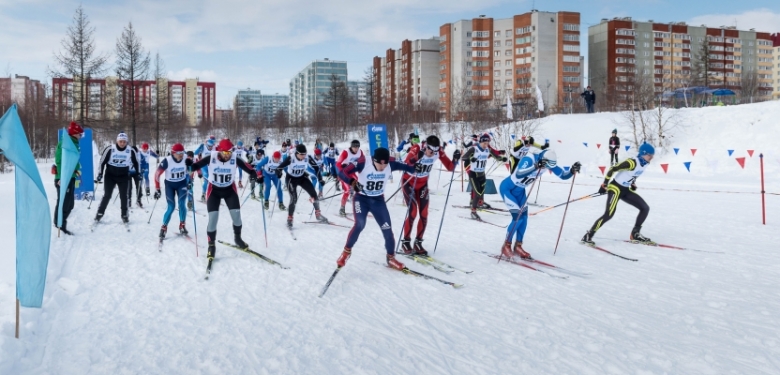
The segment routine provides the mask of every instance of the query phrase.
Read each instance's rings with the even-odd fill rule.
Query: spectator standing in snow
[[[618,153],[620,146],[620,142],[617,136],[617,129],[613,129],[612,134],[609,140],[609,150],[611,161],[612,167],[618,163]]]
[[[594,111],[594,106],[596,98],[596,93],[592,90],[591,86],[587,86],[586,90],[580,95],[582,96],[585,101],[588,113],[593,113]]]

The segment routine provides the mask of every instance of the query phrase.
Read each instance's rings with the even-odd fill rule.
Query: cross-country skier
[[[314,187],[309,179],[306,175],[306,169],[308,165],[306,145],[298,144],[295,148],[294,155],[284,160],[277,168],[277,170],[285,170],[286,174],[285,181],[290,198],[288,209],[287,227],[292,228],[295,207],[298,199],[297,188],[300,187],[310,196],[310,200],[314,206],[316,219],[321,222],[328,222],[327,218],[321,215],[319,201]]]
[[[308,155],[308,159],[309,165],[306,172],[310,175],[310,179],[313,185],[316,185],[318,193],[318,198],[323,198],[323,190],[325,182],[322,176],[323,166],[324,161],[322,157],[322,150],[315,148],[314,155]]]
[[[406,145],[409,144],[411,145],[410,148],[420,143],[420,136],[414,133],[410,133],[408,139],[406,140],[402,140],[398,146],[397,145],[396,150],[399,154],[403,152]]]
[[[586,233],[581,241],[587,244],[594,245],[593,236],[603,225],[614,216],[619,199],[640,210],[629,238],[632,241],[642,243],[652,243],[650,239],[645,237],[640,233],[641,227],[649,212],[649,207],[642,197],[635,192],[637,188],[635,182],[642,174],[652,159],[655,151],[652,145],[645,143],[640,146],[636,157],[631,157],[617,165],[610,168],[598,192],[608,195],[605,212]]]
[[[131,166],[129,173],[130,178],[128,184],[128,208],[132,207],[131,203],[133,196],[133,191],[135,190],[137,197],[136,203],[139,208],[143,208],[142,197],[142,180],[140,172],[138,169],[135,169]],[[136,146],[131,147],[134,152],[139,160],[139,167],[141,162],[140,149]],[[133,183],[135,183],[135,189],[133,189]]]
[[[366,224],[368,213],[373,215],[383,234],[386,252],[386,261],[389,266],[398,270],[402,270],[406,267],[395,258],[395,240],[392,230],[391,220],[384,197],[384,191],[392,171],[399,170],[410,173],[414,172],[414,167],[391,160],[389,150],[385,148],[376,148],[371,163],[366,163],[364,157],[355,163],[350,163],[339,171],[339,178],[355,191],[353,202],[354,225],[349,234],[343,251],[337,261],[337,267],[343,267],[350,256],[353,248]]]
[[[264,182],[265,182],[263,174],[261,171],[257,171],[257,181],[250,180],[250,197],[254,199],[256,198],[255,191],[256,184],[259,184],[258,194],[262,194],[264,189]],[[265,157],[265,152],[263,148],[259,148],[261,149],[256,149],[255,154],[249,162],[250,166],[256,169],[257,164]]]
[[[130,176],[130,167],[138,171],[139,165],[137,156],[134,150],[128,146],[128,136],[124,133],[119,133],[115,144],[104,149],[99,166],[99,172],[97,178],[97,182],[102,181],[105,170],[104,195],[99,206],[95,221],[100,221],[111,199],[114,188],[115,186],[119,191],[122,221],[127,224],[129,220],[128,213],[129,202],[128,197],[128,187]]]
[[[64,186],[66,190],[63,203],[63,209],[62,226],[58,228],[64,233],[68,235],[73,235],[67,228],[67,220],[75,204],[75,197],[74,193],[75,189],[76,178],[80,176],[81,164],[77,162],[73,171],[70,181],[61,181],[62,167],[62,142],[68,140],[63,136],[56,146],[55,157],[55,165],[56,171],[54,180],[57,191],[57,202],[55,206],[53,218],[54,218],[54,225],[57,226],[58,218],[58,211],[60,195],[60,189]],[[84,133],[83,129],[77,122],[71,122],[67,130],[70,141],[72,141],[78,151],[80,152],[79,142]]]
[[[618,154],[620,146],[620,140],[617,134],[617,129],[613,129],[612,134],[609,140],[610,164],[612,167],[618,163]]]
[[[512,150],[510,154],[510,172],[514,170],[521,159],[527,154],[528,154],[532,147],[542,150],[549,148],[550,144],[546,141],[544,145],[537,144],[532,136],[527,137],[522,137],[521,139],[517,139]]]
[[[196,162],[213,153],[214,147],[216,143],[215,139],[211,138],[211,136],[207,139],[195,150],[195,160]],[[208,185],[209,177],[209,169],[207,168],[202,170],[198,170],[199,177],[202,181],[202,192],[201,201],[204,202],[206,201],[206,194]]]
[[[158,200],[161,196],[159,177],[164,174],[165,176],[165,195],[168,206],[163,218],[163,222],[159,236],[161,240],[165,238],[167,230],[167,226],[176,207],[176,202],[175,197],[178,196],[178,206],[180,223],[179,230],[181,234],[187,234],[188,232],[185,225],[187,212],[186,203],[188,196],[188,191],[189,177],[187,171],[188,169],[187,164],[193,164],[185,158],[185,151],[182,144],[178,143],[171,147],[170,155],[164,158],[158,167],[154,177],[155,188],[154,199]]]
[[[152,150],[147,142],[143,142],[139,151],[138,154],[140,158],[141,177],[142,177],[144,181],[145,191],[147,196],[151,195],[150,194],[149,167],[149,161],[150,157],[153,157],[159,161],[159,156]],[[139,201],[140,199],[140,193],[139,195]]]
[[[365,162],[365,157],[362,150],[360,148],[360,141],[356,139],[350,143],[350,148],[343,150],[336,163],[337,172],[341,172],[348,164],[356,164],[360,161]],[[350,187],[346,182],[341,181],[344,193],[342,195],[339,216],[346,217],[346,203],[350,195]]]
[[[490,148],[490,136],[486,133],[479,137],[479,143],[475,144],[466,151],[463,156],[464,166],[468,174],[472,190],[471,195],[471,217],[477,220],[481,220],[476,211],[479,206],[487,206],[483,201],[484,192],[486,184],[486,176],[485,171],[488,158],[492,157],[502,163],[507,162],[507,158],[503,156],[497,151]]]
[[[233,151],[237,158],[241,159],[245,161],[245,163],[249,164],[248,155],[246,150],[243,146],[243,142],[239,140],[236,144]],[[243,181],[242,183],[243,175],[243,170],[238,168],[238,187],[243,189]]]
[[[325,165],[327,166],[327,170],[328,176],[332,176],[333,178],[337,179],[336,159],[340,153],[333,142],[331,142],[328,148],[323,151],[324,155]],[[336,187],[337,191],[341,190],[337,181]]]
[[[241,238],[242,226],[239,197],[233,180],[236,173],[236,169],[240,168],[247,172],[250,179],[256,179],[256,175],[251,167],[241,159],[238,159],[232,151],[233,145],[229,139],[222,139],[214,150],[208,155],[191,165],[191,170],[198,170],[205,167],[208,171],[207,209],[209,218],[207,229],[208,253],[208,258],[213,259],[215,255],[215,245],[217,229],[217,225],[219,218],[219,206],[224,198],[232,219],[235,245],[241,248],[249,247]]]
[[[258,172],[262,172],[265,186],[263,194],[264,194],[264,209],[268,211],[269,207],[270,190],[272,186],[276,189],[277,197],[277,202],[280,210],[285,210],[286,208],[283,202],[283,192],[281,184],[281,177],[282,171],[277,169],[282,162],[282,155],[280,151],[275,151],[271,157],[266,156],[254,166]]]
[[[430,135],[423,144],[414,144],[410,149],[404,163],[415,168],[413,173],[404,173],[401,180],[405,204],[410,205],[403,227],[403,238],[401,242],[401,251],[405,254],[412,254],[427,255],[427,251],[422,247],[423,237],[427,224],[429,199],[428,178],[435,162],[439,160],[448,171],[452,171],[460,158],[461,150],[456,150],[451,161],[446,155],[438,137]],[[411,230],[419,212],[420,217],[417,227],[416,237],[413,249],[411,245]]]
[[[531,255],[522,248],[528,218],[528,214],[526,201],[527,197],[526,189],[534,184],[534,182],[545,169],[550,171],[563,180],[570,179],[574,174],[579,173],[581,166],[580,162],[575,162],[568,171],[565,170],[557,165],[557,156],[554,150],[546,150],[537,154],[531,153],[526,154],[519,162],[512,174],[502,181],[500,187],[500,194],[511,214],[512,220],[507,230],[507,234],[501,250],[502,255],[506,257],[512,257],[513,253],[525,259],[530,259]],[[514,248],[512,250],[512,242],[515,238]]]

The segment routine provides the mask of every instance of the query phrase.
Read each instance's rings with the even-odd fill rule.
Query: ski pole
[[[505,237],[505,242],[507,242],[510,236],[514,236],[514,231],[516,226],[519,222],[520,218],[525,210],[527,209],[528,199],[534,188],[536,184],[536,181],[541,173],[542,168],[538,168],[536,176],[526,196],[526,199],[522,207],[519,209],[517,218],[513,220],[512,226],[510,230]],[[498,263],[500,263],[501,258],[502,260],[503,253],[499,254]]]
[[[265,209],[263,206],[261,209],[262,213],[263,223],[264,232],[266,248],[268,248],[267,235],[267,230],[265,213]],[[261,196],[261,203],[264,204],[264,196]]]
[[[149,220],[148,220],[147,224],[150,224],[151,219],[154,211],[156,207],[156,203],[157,203],[159,199],[155,199],[155,204],[154,202],[153,208],[150,214]]]
[[[570,200],[574,184],[574,182],[576,178],[576,172],[572,177],[572,184],[571,184],[569,196],[568,196],[565,210],[563,216],[560,229],[559,228],[559,232],[554,251],[554,255],[556,254],[558,245],[559,245],[560,238],[564,224],[565,219],[568,207],[568,201]]]
[[[554,206],[548,207],[539,211],[532,213],[528,214],[531,216],[553,209],[558,207],[563,206],[569,203],[575,202],[581,200],[587,199],[601,195],[598,193],[594,193],[582,197],[558,204]]]
[[[196,215],[194,201],[194,197],[190,195],[190,197],[193,203],[192,207],[193,207],[192,211],[193,215],[193,223],[195,236],[195,239],[196,257],[199,257],[198,240],[197,232]]]
[[[408,180],[402,184],[401,185],[385,202],[387,203],[388,202],[408,183],[412,179]],[[415,182],[416,184],[416,179],[417,177],[415,175]]]
[[[448,189],[447,196],[445,199],[445,205],[443,210],[439,228],[434,248],[434,254],[436,251],[445,216],[452,184],[453,179],[454,181],[455,171],[455,167],[453,164],[453,172],[452,170],[451,180]]]
[[[538,203],[537,202],[538,197],[540,189],[541,189],[541,180],[543,176],[544,175],[540,175],[539,178],[539,187],[537,188],[537,192],[535,197],[535,201],[534,204]]]
[[[404,231],[403,227],[405,227],[406,221],[411,213],[412,207],[416,205],[416,199],[414,186],[416,186],[417,176],[415,173],[414,180],[412,185],[411,194],[409,195],[410,199],[408,206],[407,212],[403,222],[404,223],[401,230],[399,234],[399,238],[396,244],[395,252],[397,252],[400,245],[401,240]],[[402,189],[406,184],[405,182],[402,186]],[[410,223],[410,231],[411,229],[411,225],[414,223]],[[407,182],[411,180],[407,180]]]

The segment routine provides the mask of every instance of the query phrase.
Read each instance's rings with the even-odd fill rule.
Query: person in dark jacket
[[[67,228],[67,219],[74,206],[75,194],[74,196],[76,178],[80,173],[80,163],[77,163],[70,180],[67,182],[65,195],[63,205],[63,211],[62,226],[58,228],[64,233],[68,235],[73,235]],[[54,211],[54,224],[57,225],[58,217],[58,211],[60,195],[61,179],[62,166],[61,161],[63,137],[57,145],[55,153],[55,164],[56,168],[55,175],[55,184],[57,191],[57,202]],[[67,131],[76,149],[80,151],[79,142],[84,132],[83,128],[76,122],[71,122]]]
[[[122,221],[127,224],[129,220],[128,213],[129,202],[128,195],[128,191],[130,175],[130,169],[139,170],[139,163],[135,150],[128,145],[128,136],[124,133],[119,133],[115,144],[108,147],[103,151],[99,167],[99,172],[96,182],[100,182],[103,178],[104,170],[106,179],[104,183],[104,195],[99,206],[95,221],[100,221],[111,199],[114,187],[117,187],[119,191]]]
[[[609,140],[609,150],[611,161],[610,161],[612,166],[617,165],[618,161],[618,153],[620,146],[620,142],[617,136],[617,129],[613,129],[612,134]]]
[[[585,101],[588,113],[593,113],[594,111],[594,106],[596,98],[596,93],[592,90],[591,86],[587,86],[586,90],[581,94],[581,96]]]

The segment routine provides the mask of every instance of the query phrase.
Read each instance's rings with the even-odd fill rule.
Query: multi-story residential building
[[[82,88],[81,81],[68,78],[52,78],[52,104],[56,115],[67,119],[77,119],[81,108],[85,108],[85,116],[94,119],[115,119],[120,117],[120,110],[126,103],[129,93],[126,88],[130,84],[115,77],[110,76],[102,79],[91,79],[86,81],[87,91],[86,95],[81,96]],[[158,95],[167,100],[172,113],[186,115],[190,125],[195,126],[204,122],[211,122],[214,118],[216,95],[216,84],[212,82],[201,82],[196,78],[182,81],[171,81],[166,79],[138,81],[135,84],[135,100],[141,106],[148,106],[155,109]]]
[[[610,19],[602,19],[601,23],[589,27],[589,83],[602,98],[601,102],[611,99],[620,107],[630,106],[641,86],[656,94],[685,87],[704,85],[713,88],[727,88],[738,91],[745,85],[759,86],[757,90],[759,97],[768,97],[772,89],[772,42],[768,33],[739,30],[734,27],[689,26],[683,22],[666,23],[635,21],[628,17]]]
[[[435,105],[438,100],[439,86],[439,45],[440,41],[438,37],[433,37],[429,39],[403,40],[400,49],[388,49],[384,57],[375,56],[373,60],[373,85],[372,89],[373,101],[373,110],[375,114],[393,112],[402,108],[413,111],[421,110],[427,102]]]
[[[234,118],[234,109],[215,109],[215,116],[213,124],[216,127],[221,127],[219,128],[225,127],[230,125]]]
[[[267,123],[274,123],[280,112],[284,113],[286,118],[288,118],[289,104],[289,96],[276,93],[272,95],[261,95],[262,113],[263,117]]]
[[[773,84],[773,99],[780,100],[780,33],[771,34],[771,38],[773,43],[773,65],[774,69],[772,74]]]
[[[352,80],[347,82],[347,87],[350,95],[355,104],[355,109],[358,119],[364,120],[370,119],[370,112],[368,96],[368,84],[364,81],[356,81]]]
[[[311,120],[317,109],[322,107],[326,96],[332,85],[332,79],[346,83],[347,79],[347,62],[343,61],[334,61],[327,59],[313,61],[303,69],[291,80],[290,85],[289,110],[290,122]]]
[[[13,78],[0,78],[0,104],[4,105],[12,103],[16,103],[23,108],[28,100],[34,102],[45,98],[45,90],[43,84],[37,80],[33,80],[26,76],[15,75]]]
[[[256,121],[262,116],[263,106],[261,90],[253,90],[249,88],[245,89],[240,89],[234,99],[233,108],[234,106],[234,114],[235,118],[240,118],[247,121]]]
[[[457,118],[461,103],[477,100],[489,101],[496,105],[504,104],[508,95],[514,103],[524,103],[536,97],[536,88],[539,87],[546,108],[560,108],[568,104],[569,96],[566,90],[580,91],[582,68],[580,54],[580,14],[575,12],[548,12],[534,10],[530,12],[502,19],[483,17],[444,24],[440,27],[439,100],[441,113],[448,119]]]

